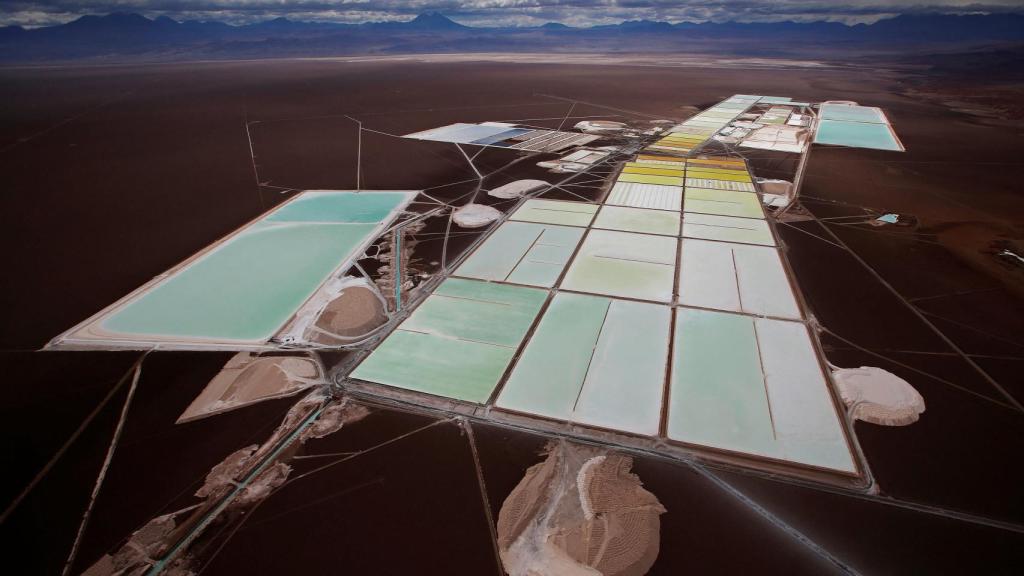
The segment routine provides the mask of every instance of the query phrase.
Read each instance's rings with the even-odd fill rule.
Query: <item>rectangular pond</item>
[[[690,187],[685,188],[683,208],[685,212],[693,212],[706,214],[763,219],[765,216],[760,198],[755,193]]]
[[[457,278],[448,278],[351,373],[354,378],[435,395],[478,403],[487,401],[547,298],[547,290]]]
[[[133,293],[57,341],[162,342],[199,346],[220,344],[259,345],[273,337],[329,277],[347,268],[418,193],[409,191],[306,191],[196,255],[163,276]]]
[[[528,199],[510,216],[510,220],[584,227],[588,226],[597,211],[597,205],[578,202],[572,202],[541,199]]]
[[[889,124],[885,123],[873,123],[853,121],[831,120],[820,120],[814,139],[814,143],[894,151],[904,151],[904,147],[896,137]]]
[[[672,302],[677,246],[677,238],[671,237],[603,230],[591,230],[584,241],[561,283],[561,288],[574,291],[662,302]]]
[[[456,276],[537,286],[549,287],[554,285],[584,233],[582,228],[530,222],[507,221],[482,243],[455,272]],[[588,220],[593,217],[591,213],[585,215]],[[581,214],[573,211],[572,216]]]
[[[667,428],[668,437],[672,440],[740,453],[791,461],[811,466],[851,473],[856,472],[856,466],[822,369],[805,326],[799,323],[702,310],[679,308],[677,312]]]
[[[778,251],[772,247],[708,241],[687,238],[682,241],[681,266],[679,272],[679,299],[684,305],[765,316],[800,319],[801,313]]]
[[[741,218],[708,214],[686,213],[683,220],[682,235],[685,237],[739,243],[756,244],[768,246],[775,246],[775,241],[768,223],[764,220],[749,218]]]
[[[660,428],[662,400],[669,345],[671,309],[667,306],[618,300],[602,297],[562,292],[555,296],[504,386],[495,405],[502,409],[644,435],[656,435]]]
[[[677,186],[669,186],[646,184],[619,182],[614,185],[607,198],[606,204],[643,208],[680,211],[682,206],[682,188]]]

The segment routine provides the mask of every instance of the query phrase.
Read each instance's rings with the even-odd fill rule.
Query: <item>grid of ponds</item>
[[[858,470],[822,364],[744,161],[725,157],[686,158],[643,153],[625,165],[603,203],[527,199],[350,376],[355,379],[481,404],[500,411],[632,435],[660,438],[687,446],[852,474]],[[438,316],[441,307],[460,310]],[[453,289],[461,300],[451,303]]]

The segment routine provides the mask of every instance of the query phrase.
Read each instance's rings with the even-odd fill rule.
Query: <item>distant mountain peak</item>
[[[454,21],[439,12],[425,12],[417,16],[406,24],[421,28],[444,29],[459,29],[467,27]]]
[[[263,21],[254,25],[263,28],[288,28],[301,25],[302,23],[291,20],[282,16]]]
[[[106,15],[84,15],[70,22],[65,25],[75,28],[133,28],[148,27],[154,24],[153,21],[140,14],[128,12],[114,12]]]
[[[620,26],[624,28],[671,28],[671,23],[660,21],[655,21],[644,19],[639,20],[631,20],[622,22]]]

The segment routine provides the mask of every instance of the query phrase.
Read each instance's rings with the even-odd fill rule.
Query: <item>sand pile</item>
[[[631,457],[560,441],[549,446],[546,460],[528,469],[523,479],[506,499],[500,512],[497,524],[499,550],[506,571],[512,576],[580,575],[635,576],[646,574],[658,555],[660,536],[660,516],[665,510],[654,495],[644,489],[638,477],[630,472],[632,461]]]

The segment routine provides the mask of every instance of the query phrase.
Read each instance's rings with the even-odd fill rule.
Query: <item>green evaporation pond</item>
[[[510,221],[503,224],[455,271],[456,275],[480,279],[548,287],[553,286],[573,253],[584,231],[579,228],[526,222]],[[587,222],[592,218],[592,214],[586,214]]]
[[[764,220],[757,219],[697,213],[686,213],[683,222],[683,237],[692,238],[763,245],[770,246],[775,244],[770,227]]]
[[[544,290],[458,278],[448,278],[351,374],[354,378],[455,399],[481,403],[487,401],[547,298],[548,292]]]
[[[572,226],[588,226],[597,210],[597,205],[574,202],[555,201],[540,199],[529,199],[511,216],[511,220],[523,221]]]
[[[650,435],[658,434],[669,341],[670,308],[666,306],[563,292],[554,297],[495,404],[502,409],[572,421],[607,429]]]
[[[670,302],[672,298],[675,270],[677,240],[670,237],[602,230],[591,230],[561,283],[561,288],[581,292],[664,302]]]
[[[717,215],[763,219],[764,215],[759,197],[755,193],[687,187],[684,194],[684,211]]]
[[[478,403],[485,403],[514,355],[516,349],[396,329],[351,376],[354,378],[449,398]]]
[[[814,143],[883,150],[902,151],[902,146],[896,140],[887,124],[830,120],[820,120]]]
[[[304,224],[259,222],[180,271],[127,305],[101,323],[105,330],[129,334],[178,336],[191,338],[261,342],[271,337],[319,286],[365,239],[377,224]]]
[[[309,192],[278,209],[264,219],[268,221],[362,223],[377,223],[388,219],[392,211],[409,197],[409,192],[325,192]]]
[[[537,329],[497,401],[497,405],[506,409],[565,420],[569,418],[587,373],[611,300],[602,297],[559,292],[540,322]]]
[[[400,329],[435,334],[439,336],[515,348],[528,330],[537,312],[546,298],[546,292],[508,285],[482,282],[457,278],[450,278],[437,288],[433,294],[402,324]]]
[[[667,431],[670,438],[685,442],[755,454],[774,455],[776,451],[767,394],[751,317],[681,308],[677,314],[669,412]]]
[[[594,224],[594,228],[601,228],[622,231],[651,234],[670,235],[675,236],[679,234],[680,224],[680,218],[677,212],[608,205],[603,206]]]

